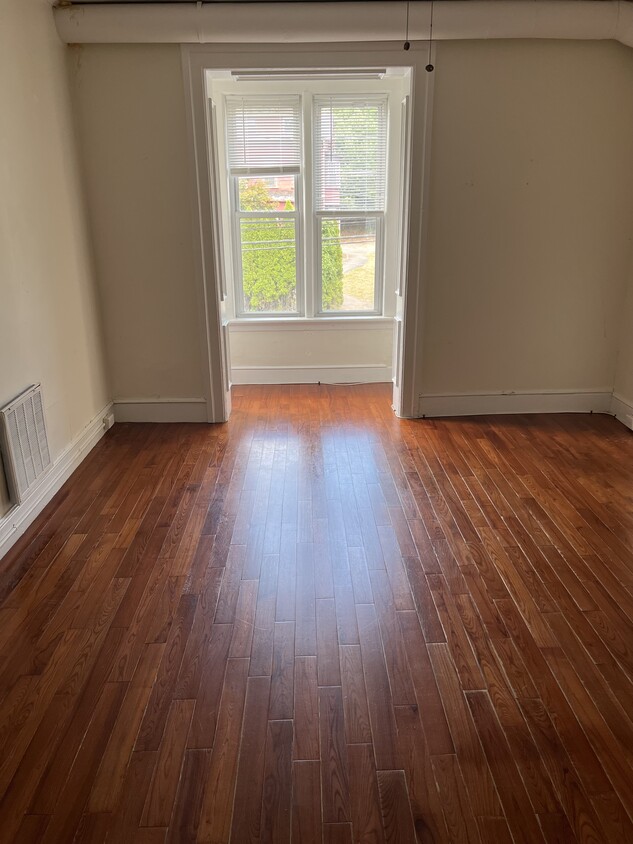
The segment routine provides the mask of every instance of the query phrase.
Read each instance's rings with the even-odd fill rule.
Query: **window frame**
[[[367,81],[337,77],[335,81],[327,78],[278,80],[273,78],[255,80],[234,78],[226,71],[207,77],[208,95],[217,106],[219,135],[218,157],[221,204],[226,210],[222,248],[225,258],[229,296],[226,301],[227,317],[231,324],[259,322],[271,326],[276,322],[281,327],[303,322],[339,324],[374,324],[379,320],[392,320],[396,312],[396,280],[399,250],[401,194],[399,152],[401,146],[399,113],[403,94],[410,82],[399,66],[395,73]],[[313,101],[315,97],[331,96],[357,100],[383,98],[387,104],[386,175],[386,195],[384,212],[353,211],[349,216],[359,219],[382,217],[377,222],[376,266],[377,270],[374,282],[374,308],[365,310],[323,310],[318,230],[320,223],[313,206],[312,178],[307,178],[301,202],[297,201],[296,210],[302,215],[298,227],[297,249],[299,257],[298,304],[296,312],[266,311],[244,312],[242,286],[236,287],[236,239],[232,220],[235,206],[228,164],[225,105],[227,98],[238,95],[250,98],[256,95],[266,99],[300,95],[302,105],[302,154],[301,169],[312,176],[313,131]],[[259,172],[250,167],[243,175],[263,177],[273,175],[270,169]],[[333,211],[330,216],[345,216]],[[394,284],[388,284],[393,274]]]

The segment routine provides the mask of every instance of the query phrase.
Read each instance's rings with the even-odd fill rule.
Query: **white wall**
[[[64,47],[58,40],[49,4],[39,0],[0,0],[0,229],[0,406],[33,382],[42,381],[52,458],[56,458],[108,402],[108,393],[103,360],[100,322],[93,280],[92,258],[87,235],[68,94]],[[6,490],[0,481],[0,515],[7,510]]]
[[[618,332],[633,229],[633,172],[629,164],[633,142],[633,51],[610,42],[497,41],[445,42],[438,45],[433,132],[428,285],[425,304],[424,363],[419,382],[420,394],[472,392],[611,389],[614,379]]]
[[[559,390],[611,390],[614,384],[620,312],[623,307],[633,228],[633,173],[629,165],[633,136],[633,51],[612,42],[536,41],[462,41],[437,44],[433,129],[428,267],[421,310],[424,318],[423,365],[417,379],[418,394]],[[84,154],[112,381],[116,396],[193,396],[202,395],[193,269],[180,58],[177,46],[91,45],[73,49],[70,70]]]
[[[69,47],[69,72],[80,141],[82,145],[85,180],[103,312],[109,372],[114,399],[161,397],[196,398],[203,396],[198,315],[194,283],[192,222],[189,195],[188,152],[179,46],[107,46]]]
[[[368,328],[333,326],[313,328],[263,330],[240,324],[230,328],[230,344],[233,383],[262,383],[275,383],[277,378],[292,384],[297,377],[293,370],[298,367],[308,369],[300,375],[309,382],[346,380],[351,381],[391,381],[393,325]],[[271,367],[279,369],[275,374]]]

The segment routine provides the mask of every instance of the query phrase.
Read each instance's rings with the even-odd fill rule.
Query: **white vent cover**
[[[38,478],[45,473],[51,463],[44,417],[41,388],[39,384],[30,387],[8,404],[0,409],[0,443],[12,500],[16,503],[20,503]]]

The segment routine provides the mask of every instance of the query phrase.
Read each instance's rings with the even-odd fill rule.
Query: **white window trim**
[[[394,323],[394,317],[375,316],[348,316],[344,315],[330,319],[319,317],[312,318],[308,317],[297,318],[293,317],[255,317],[247,319],[234,318],[228,322],[231,333],[258,331],[268,331],[272,328],[284,331],[303,330],[324,330],[331,331],[356,329],[363,330],[381,330],[392,328]]]
[[[297,241],[297,314],[241,312],[241,282],[238,278],[238,238],[234,236],[232,178],[228,173],[225,131],[219,131],[218,157],[219,172],[225,174],[220,187],[220,206],[230,209],[231,225],[224,227],[223,246],[226,273],[230,277],[227,286],[233,292],[230,323],[233,331],[238,321],[250,322],[263,319],[271,325],[292,320],[302,324],[309,320],[330,321],[343,329],[345,320],[359,320],[381,318],[392,320],[395,314],[395,292],[386,282],[387,277],[397,277],[399,269],[400,213],[401,206],[399,157],[401,146],[401,128],[400,112],[405,83],[403,78],[394,76],[381,80],[329,80],[325,79],[293,81],[237,81],[225,77],[212,79],[210,86],[220,125],[225,126],[224,98],[239,91],[243,96],[301,93],[303,105],[303,169],[311,177],[305,178]],[[313,95],[331,92],[352,97],[380,95],[388,97],[387,186],[385,211],[314,212],[312,195],[312,127]],[[317,228],[320,216],[333,218],[346,216],[361,219],[370,217],[383,218],[377,228],[376,280],[375,300],[380,307],[372,310],[352,311],[321,311],[320,245]],[[262,168],[261,175],[273,175]]]

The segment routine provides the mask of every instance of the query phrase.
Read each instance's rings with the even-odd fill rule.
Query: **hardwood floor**
[[[325,842],[526,842],[633,842],[633,436],[611,417],[564,415],[401,421],[392,416],[386,384],[364,387],[244,387],[235,389],[233,417],[228,425],[116,425],[0,565],[0,833],[1,842]]]

